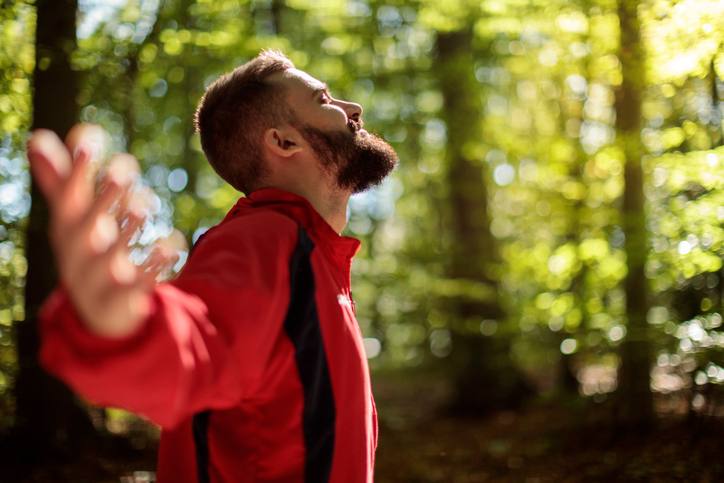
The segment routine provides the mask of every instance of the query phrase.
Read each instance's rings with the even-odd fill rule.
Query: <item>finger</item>
[[[124,188],[122,192],[113,208],[119,223],[125,215],[128,205],[135,194],[132,188],[140,176],[140,171],[138,163],[134,156],[124,153],[114,154],[110,161],[106,174],[118,182]]]
[[[157,275],[161,273],[164,269],[168,268],[174,264],[178,258],[177,254],[157,241],[145,262],[140,267],[142,273],[155,280]]]
[[[138,230],[142,227],[146,220],[145,212],[131,209],[127,213],[121,222],[121,226],[120,235],[118,243],[127,246],[131,241]]]
[[[98,160],[103,157],[105,151],[108,144],[108,135],[104,129],[97,125],[86,123],[81,123],[73,126],[66,137],[65,142],[68,149],[74,156],[80,151],[84,149],[91,160]]]
[[[125,184],[130,184],[138,178],[140,173],[139,165],[135,157],[126,153],[118,153],[113,155],[108,165],[107,174],[114,176],[117,179]]]
[[[135,232],[144,223],[144,217],[134,214],[130,214],[126,219],[120,231],[120,234],[105,256],[108,261],[108,271],[112,283],[123,285],[130,285],[137,281],[140,270],[130,259],[130,255],[128,245],[130,240]]]
[[[108,219],[113,220],[113,224],[117,229],[117,223],[116,218],[110,215],[111,208],[124,196],[124,192],[129,186],[123,186],[124,180],[119,180],[114,173],[108,172],[104,178],[101,185],[101,190],[97,197],[90,207],[86,214],[82,225],[82,229],[91,232],[95,229],[101,229],[102,232],[109,233],[110,226]],[[98,220],[102,218],[101,227],[98,226]],[[111,241],[115,241],[114,237]]]
[[[53,163],[42,153],[32,152],[28,151],[28,158],[30,162],[31,170],[34,179],[43,194],[51,206],[55,205],[55,202],[58,198],[58,192],[61,186],[61,178]]]
[[[27,150],[32,172],[44,195],[52,202],[57,200],[67,177],[70,172],[71,165],[69,153],[55,133],[49,130],[40,129],[33,132],[27,144]]]
[[[74,148],[72,152],[72,168],[65,187],[66,191],[73,192],[81,190],[89,196],[92,195],[93,181],[88,175],[89,165],[94,156],[92,146],[80,145]]]
[[[188,242],[186,238],[181,231],[177,229],[173,229],[170,235],[166,237],[163,241],[164,245],[177,253],[181,252],[188,251]]]
[[[87,240],[90,251],[90,256],[99,255],[108,252],[111,247],[119,240],[119,230],[117,222],[114,217],[107,213],[102,213],[95,217],[93,223],[91,224]]]
[[[89,174],[89,166],[92,155],[90,149],[82,146],[76,148],[73,154],[73,162],[71,170],[63,188],[61,198],[58,204],[58,211],[64,219],[69,220],[80,219],[90,204],[93,197],[94,185],[92,177]]]
[[[77,124],[71,129],[66,137],[66,145],[72,156],[72,166],[65,186],[63,199],[64,203],[63,208],[73,215],[80,216],[84,213],[93,198],[94,184],[94,175],[105,147],[107,134],[100,126],[89,124]]]
[[[131,262],[128,255],[128,251],[122,245],[118,244],[116,249],[111,251],[109,261],[109,269],[110,279],[113,284],[124,285],[132,285],[138,280],[139,274],[138,267]]]
[[[129,217],[141,218],[145,221],[151,217],[154,211],[154,197],[156,196],[151,189],[146,186],[136,184],[131,191],[129,190],[125,213],[121,214],[120,212],[116,214],[121,216],[121,222],[124,222],[125,218]]]
[[[178,254],[165,244],[165,240],[161,240],[154,246],[146,261],[141,266],[139,272],[140,276],[139,283],[147,287],[152,287],[158,280],[159,275],[171,269],[178,260]]]

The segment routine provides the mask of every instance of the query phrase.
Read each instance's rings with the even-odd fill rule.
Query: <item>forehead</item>
[[[272,77],[275,82],[278,82],[289,90],[290,94],[294,95],[296,93],[312,92],[319,89],[325,89],[327,85],[305,72],[297,69],[289,69],[273,76]]]

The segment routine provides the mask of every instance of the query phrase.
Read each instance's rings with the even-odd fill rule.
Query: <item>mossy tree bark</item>
[[[49,219],[48,206],[34,182],[31,189],[32,204],[27,227],[26,254],[28,265],[25,293],[25,320],[16,324],[16,332],[19,370],[15,386],[16,410],[16,433],[23,447],[32,447],[32,451],[20,453],[29,456],[40,457],[59,450],[72,451],[74,445],[95,432],[87,413],[80,405],[69,389],[42,369],[38,362],[39,336],[37,322],[38,310],[57,282],[54,258],[48,241],[47,228]],[[33,99],[33,129],[42,128],[53,130],[63,138],[78,118],[76,75],[70,66],[70,57],[76,46],[76,22],[77,0],[37,0],[36,62],[33,75],[34,90]]]
[[[640,34],[640,20],[638,14],[638,2],[633,0],[619,0],[618,11],[620,30],[619,58],[622,71],[622,82],[616,92],[616,124],[618,141],[624,156],[624,189],[622,210],[627,270],[625,281],[626,307],[628,324],[626,337],[620,347],[620,367],[618,373],[617,406],[616,411],[618,422],[621,426],[642,428],[650,425],[653,420],[653,402],[650,387],[650,369],[652,358],[652,349],[646,319],[649,306],[648,286],[645,274],[648,244],[647,240],[643,170],[642,165],[643,148],[641,138],[641,108],[644,85],[644,54]]]
[[[472,50],[473,33],[471,27],[456,31],[438,33],[433,71],[443,97],[442,117],[447,127],[446,156],[448,195],[447,211],[449,240],[449,259],[447,276],[458,281],[484,286],[490,296],[484,300],[459,296],[450,301],[455,320],[451,321],[452,333],[452,352],[450,357],[455,385],[455,393],[452,409],[460,413],[477,414],[517,405],[529,395],[531,390],[513,363],[510,352],[511,340],[505,331],[506,315],[499,298],[499,285],[492,268],[498,259],[496,241],[491,232],[488,206],[487,173],[482,160],[476,159],[474,145],[480,145],[482,104],[480,88],[474,76]],[[496,327],[495,333],[485,336],[480,334],[480,324],[484,319],[489,328]]]

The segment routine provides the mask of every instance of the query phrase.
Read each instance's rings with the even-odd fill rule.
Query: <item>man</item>
[[[128,154],[114,157],[96,197],[87,175],[94,133],[79,128],[64,146],[48,131],[35,132],[27,146],[33,172],[51,207],[51,237],[62,283],[43,308],[41,361],[48,369],[93,402],[134,410],[162,426],[158,471],[160,483],[207,482],[372,482],[377,425],[368,372],[350,289],[350,264],[360,242],[339,234],[345,226],[348,197],[382,181],[398,160],[389,144],[362,129],[362,106],[333,98],[324,84],[298,69],[281,53],[266,51],[209,86],[197,110],[196,123],[207,158],[219,175],[248,196],[239,200],[222,221],[199,240],[182,272],[173,282],[156,284],[154,277],[174,260],[161,246],[142,268],[128,262],[127,244],[143,220],[132,202]]]

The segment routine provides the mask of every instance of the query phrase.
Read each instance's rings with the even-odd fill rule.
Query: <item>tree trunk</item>
[[[498,298],[498,282],[491,273],[491,266],[498,258],[496,243],[491,233],[485,170],[481,161],[473,158],[469,147],[479,142],[482,108],[479,88],[473,75],[472,32],[469,28],[464,30],[437,34],[436,53],[433,71],[443,96],[444,110],[442,117],[447,127],[447,140],[446,153],[448,186],[450,245],[449,278],[486,285],[493,296],[484,301],[458,297],[450,302],[453,316],[451,365],[454,374],[456,394],[453,403],[453,409],[463,413],[478,414],[519,404],[532,392],[512,362],[510,351],[510,338],[501,327],[505,324],[505,314]],[[498,327],[494,334],[483,336],[477,328],[484,319],[490,327]]]
[[[719,80],[716,69],[716,56],[712,56],[710,63],[709,72],[711,103],[711,111],[709,127],[711,142],[711,148],[714,149],[724,144],[724,137],[722,134],[722,114],[720,109]],[[724,47],[724,43],[719,46]]]
[[[94,429],[86,413],[80,406],[71,392],[60,382],[47,374],[38,364],[39,337],[36,320],[40,306],[56,284],[57,278],[54,261],[47,237],[48,206],[34,183],[31,188],[32,204],[27,227],[26,254],[28,265],[25,293],[25,320],[17,323],[16,330],[19,369],[15,387],[16,407],[16,431],[22,442],[33,448],[31,452],[25,454],[40,457],[60,448],[72,450],[73,444],[92,433]],[[51,129],[61,136],[66,134],[78,116],[76,77],[70,66],[70,56],[76,46],[76,22],[77,0],[37,0],[36,63],[34,71],[33,128]]]
[[[652,352],[646,317],[649,306],[647,283],[644,270],[647,256],[647,237],[644,206],[644,181],[641,161],[643,150],[640,136],[642,95],[644,87],[644,57],[640,36],[640,22],[637,10],[638,2],[630,0],[619,0],[618,11],[620,26],[620,44],[619,58],[622,70],[622,83],[616,93],[616,117],[617,137],[625,158],[623,208],[623,227],[625,235],[625,249],[627,261],[627,274],[625,280],[626,306],[628,323],[627,335],[620,348],[620,366],[618,374],[617,407],[616,413],[619,425],[629,427],[644,428],[653,422],[653,404],[649,381]]]

